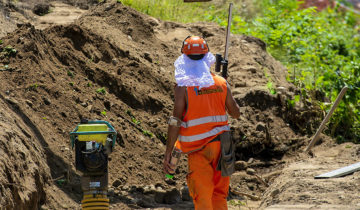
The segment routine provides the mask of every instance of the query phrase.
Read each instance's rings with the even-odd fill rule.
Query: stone
[[[137,204],[138,205],[144,208],[153,208],[156,206],[153,203],[153,199],[146,196],[144,196],[144,197],[136,202]]]
[[[45,205],[43,205],[38,209],[43,210],[49,210],[49,208]]]
[[[115,57],[113,60],[112,58],[112,63],[113,65],[117,65],[118,63],[118,61]]]
[[[235,88],[242,87],[246,87],[247,86],[246,81],[240,81],[236,83],[235,84]]]
[[[50,105],[51,104],[51,100],[45,97],[42,98],[44,102],[46,105]]]
[[[180,191],[175,188],[171,189],[171,190],[166,192],[164,196],[164,203],[167,204],[175,204],[179,202],[180,202],[181,198]]]
[[[155,193],[156,189],[154,185],[147,185],[149,186],[145,186],[144,189],[144,194],[151,194]]]
[[[155,202],[160,203],[164,203],[164,199],[166,192],[166,191],[161,189],[157,189],[155,192],[154,198]]]
[[[252,183],[247,183],[247,186],[249,190],[253,191],[255,189],[255,185]]]
[[[256,125],[256,130],[259,131],[265,131],[266,129],[266,125],[264,123],[260,122]]]
[[[32,101],[28,100],[25,101],[26,103],[29,107],[33,107],[33,105]]]
[[[40,3],[36,4],[32,10],[34,14],[41,16],[46,14],[49,13],[50,7],[51,6],[47,3]]]
[[[271,196],[274,197],[280,193],[280,190],[278,189],[276,189],[271,192]]]
[[[121,181],[118,179],[114,181],[112,185],[112,186],[116,188],[120,186],[121,185]]]
[[[176,183],[177,182],[173,179],[171,179],[167,178],[166,180],[165,178],[165,182],[169,185],[175,185]]]
[[[124,191],[128,191],[129,190],[129,186],[127,185],[123,185],[125,186],[122,186],[121,190]]]
[[[243,161],[236,161],[235,164],[235,169],[238,171],[242,170],[246,170],[248,166],[247,162]]]
[[[247,168],[246,171],[246,173],[250,175],[253,175],[257,172],[255,170],[251,168]]]
[[[286,92],[286,88],[281,86],[276,88],[277,92],[281,93],[285,93]]]
[[[109,197],[114,197],[115,193],[114,194],[114,189],[113,188],[109,188],[108,191],[108,193],[107,193]]]
[[[144,58],[150,62],[151,64],[152,62],[152,58],[150,57],[150,53],[146,52],[144,54]]]
[[[149,17],[149,23],[153,26],[158,26],[160,24],[159,20],[155,19],[157,18]]]
[[[192,199],[190,195],[189,190],[187,186],[183,186],[181,189],[181,197],[183,201],[191,201]]]
[[[105,11],[108,11],[114,8],[115,5],[113,4],[106,6]]]
[[[256,73],[257,69],[256,71],[256,68],[253,66],[246,65],[248,66],[244,66],[243,69],[252,73]]]

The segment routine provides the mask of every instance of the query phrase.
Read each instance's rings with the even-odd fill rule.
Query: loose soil
[[[74,153],[69,143],[69,132],[74,129],[81,118],[108,120],[118,132],[117,143],[109,164],[109,193],[111,209],[149,208],[154,209],[193,209],[192,201],[182,201],[176,204],[155,203],[154,194],[146,189],[153,188],[168,190],[174,188],[181,189],[185,184],[186,168],[186,155],[182,159],[173,182],[165,179],[162,170],[162,164],[167,126],[166,121],[172,112],[175,81],[173,63],[180,54],[181,41],[189,34],[196,34],[205,37],[213,53],[224,52],[225,29],[210,23],[182,24],[162,21],[140,13],[115,1],[107,1],[103,3],[68,1],[56,2],[48,1],[54,11],[40,17],[32,13],[33,4],[20,2],[5,7],[0,20],[2,30],[0,36],[3,43],[0,47],[0,123],[1,129],[0,136],[0,205],[7,209],[79,209],[81,200],[80,177],[74,166]],[[241,108],[241,119],[230,119],[233,135],[236,142],[237,171],[231,178],[231,192],[229,196],[229,209],[360,209],[359,193],[360,185],[359,173],[336,179],[314,180],[313,176],[357,162],[360,155],[360,145],[347,144],[335,145],[332,139],[323,135],[319,144],[313,149],[312,155],[302,152],[324,116],[312,103],[297,102],[293,108],[287,104],[299,90],[286,80],[287,69],[267,53],[265,43],[255,37],[231,35],[231,45],[229,53],[229,81],[234,97]],[[9,44],[16,53],[2,51]],[[272,95],[269,90],[269,82],[277,93]]]

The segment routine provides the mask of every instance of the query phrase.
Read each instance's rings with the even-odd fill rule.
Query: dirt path
[[[36,28],[41,29],[54,25],[66,25],[72,23],[77,19],[84,13],[87,11],[83,10],[65,3],[59,2],[52,2],[51,5],[50,10],[51,12],[43,16],[38,16],[35,21],[34,24]]]
[[[327,209],[360,209],[360,172],[356,172],[345,177],[324,179],[314,179],[315,176],[328,172],[359,162],[360,152],[360,145],[356,145],[349,143],[338,145],[332,143],[333,140],[327,138],[323,144],[313,149],[313,157],[300,153],[294,160],[290,161],[282,171],[280,176],[278,177],[264,194],[264,199],[262,203],[262,207],[268,207],[266,209]]]

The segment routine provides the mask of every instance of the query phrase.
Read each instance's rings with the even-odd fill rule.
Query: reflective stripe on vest
[[[181,125],[182,127],[186,128],[194,126],[211,122],[226,122],[228,120],[228,116],[226,115],[219,115],[217,116],[209,116],[196,119],[187,121],[188,122],[182,122]]]
[[[207,132],[201,134],[190,136],[183,136],[179,135],[179,141],[184,142],[192,142],[200,140],[208,137],[213,136],[217,134],[222,131],[229,131],[230,129],[229,125],[224,125],[226,126],[217,127]]]

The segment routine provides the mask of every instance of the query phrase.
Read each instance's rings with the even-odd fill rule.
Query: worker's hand
[[[164,158],[163,166],[163,170],[165,174],[174,174],[175,171],[171,168],[175,167],[170,163],[171,158],[171,154],[170,152],[166,152]]]

